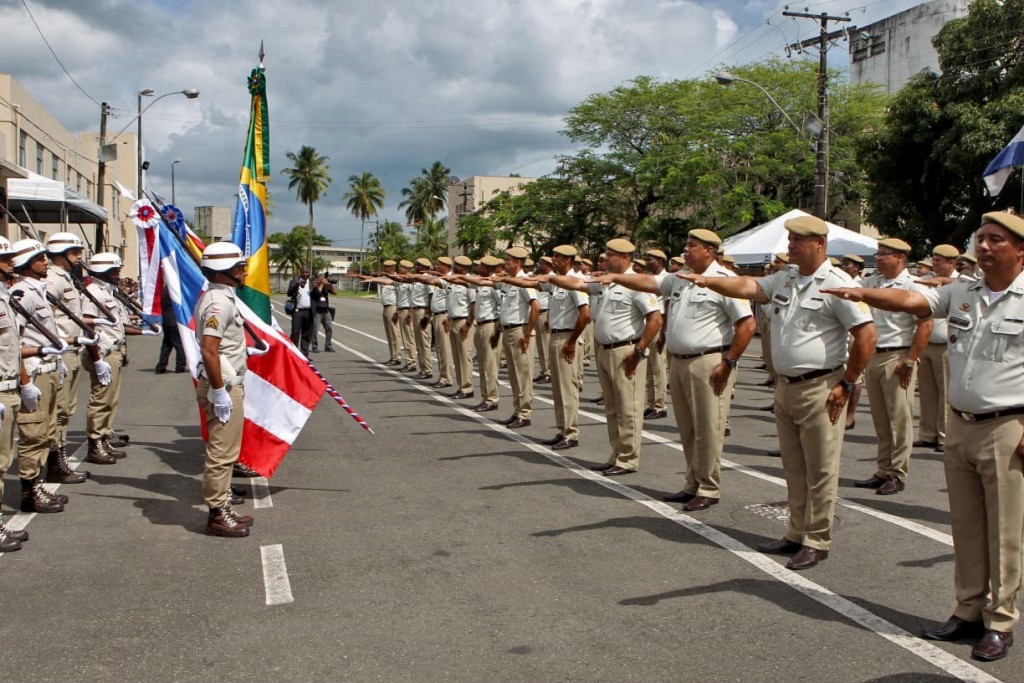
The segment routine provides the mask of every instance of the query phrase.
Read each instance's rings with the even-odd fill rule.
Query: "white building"
[[[519,194],[524,186],[535,181],[537,179],[517,176],[473,176],[463,180],[451,183],[448,188],[447,204],[448,208],[448,245],[455,245],[460,217],[475,211],[502,191],[507,191],[513,194]],[[449,246],[450,255],[457,253],[455,247]]]

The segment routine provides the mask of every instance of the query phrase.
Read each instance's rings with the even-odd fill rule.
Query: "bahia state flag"
[[[286,336],[263,320],[241,300],[238,306],[250,329],[249,333],[260,337],[270,348],[266,354],[248,357],[245,381],[245,419],[240,461],[269,479],[296,438],[326,389],[325,384]],[[201,357],[195,330],[194,310],[208,284],[191,252],[193,244],[149,211],[141,211],[147,221],[135,220],[140,233],[140,260],[152,268],[158,266],[162,282],[166,286],[191,373],[195,378]]]
[[[1009,143],[990,163],[983,173],[983,177],[991,196],[998,196],[1009,177],[1013,166],[1024,166],[1024,128],[1022,128]]]
[[[248,270],[244,287],[239,290],[239,297],[265,322],[271,322],[269,247],[267,241],[265,214],[267,192],[265,184],[270,178],[269,151],[269,125],[264,68],[262,64],[253,70],[248,79],[248,89],[251,96],[250,118],[240,178],[232,231],[231,241],[240,247],[248,260]]]

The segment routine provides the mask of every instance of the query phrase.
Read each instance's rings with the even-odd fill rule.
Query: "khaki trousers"
[[[413,330],[412,313],[411,309],[399,310],[399,327],[402,341],[402,345],[405,351],[405,365],[410,366],[415,365],[417,361],[415,353],[416,343],[415,341],[416,337]]]
[[[563,348],[566,342],[572,338],[572,332],[559,332],[549,334],[548,356],[551,362],[551,380],[556,426],[559,433],[567,439],[579,440],[579,385],[578,380],[582,371],[582,345],[576,343],[572,363],[566,360]]]
[[[0,403],[4,408],[4,415],[0,425],[0,501],[3,496],[3,477],[14,461],[15,453],[15,424],[18,418],[18,413],[21,403],[20,392],[16,389],[0,393]]]
[[[929,343],[919,359],[918,378],[921,413],[920,422],[920,438],[925,441],[943,443],[945,438],[947,405],[948,346],[943,343]]]
[[[430,331],[430,325],[423,326],[422,321],[429,318],[427,309],[412,309],[412,322],[418,366],[422,374],[432,374],[433,370],[433,362],[431,350]]]
[[[19,476],[23,479],[33,479],[40,475],[42,467],[45,463],[50,450],[57,445],[52,441],[56,431],[56,418],[58,387],[56,371],[38,374],[34,377],[33,382],[42,393],[36,410],[27,412],[22,405],[18,410],[16,420],[18,424],[19,437],[18,442],[18,458]]]
[[[638,469],[643,425],[643,390],[646,374],[647,358],[640,359],[632,379],[626,377],[624,359],[633,353],[634,346],[629,344],[613,349],[606,349],[596,344],[598,377],[601,385],[608,431],[612,454],[608,460],[609,464],[632,470]]]
[[[870,359],[864,374],[864,378],[869,400],[871,414],[878,440],[876,477],[896,476],[902,481],[906,480],[911,454],[914,430],[913,419],[913,399],[916,374],[911,376],[911,381],[906,389],[902,388],[896,371],[905,356],[905,351],[878,352]]]
[[[452,350],[456,384],[459,391],[465,393],[473,393],[471,349],[472,339],[468,333],[465,341],[463,341],[461,334],[469,322],[468,318],[451,322],[450,329],[450,339]]]
[[[1018,600],[1022,579],[1022,536],[1024,532],[1024,478],[1021,458],[1016,451],[1024,432],[1024,416],[1014,416],[982,422],[966,422],[954,413],[950,415],[944,458],[954,550],[954,580],[957,605],[953,614],[965,620],[983,619],[987,628],[1010,632],[1020,620]]]
[[[771,354],[771,328],[770,319],[766,316],[762,316],[758,323],[761,339],[762,355],[768,377],[773,382],[777,382],[778,378],[773,365]]]
[[[394,316],[398,309],[396,305],[384,305],[383,310],[382,319],[389,350],[389,361],[398,361],[401,357],[401,341],[399,329],[399,324],[393,321]]]
[[[540,367],[538,375],[550,376],[552,372],[551,368],[553,361],[549,354],[550,348],[550,341],[549,310],[542,310],[539,313],[535,328],[537,353]]]
[[[525,353],[520,350],[520,341],[523,337],[524,327],[521,326],[502,331],[502,343],[507,363],[508,375],[513,397],[513,409],[516,416],[527,419],[532,415],[533,358],[532,349],[528,348]]]
[[[453,365],[452,356],[452,350],[449,335],[444,329],[444,322],[448,319],[445,313],[434,314],[430,319],[433,330],[434,345],[436,349],[440,382],[452,384],[452,369]]]
[[[204,473],[202,487],[202,496],[207,507],[219,507],[226,502],[230,493],[230,486],[233,465],[239,458],[244,425],[244,387],[240,384],[227,388],[232,401],[232,412],[228,422],[224,425],[217,419],[212,405],[208,400],[207,395],[210,387],[208,378],[200,378],[196,388],[197,401],[204,415],[208,436],[205,451]]]
[[[712,498],[720,498],[720,470],[724,439],[724,432],[738,372],[734,369],[721,396],[716,396],[709,380],[713,369],[722,362],[722,352],[717,352],[689,359],[671,358],[670,363],[669,381],[672,388],[674,413],[686,462],[686,479],[682,490],[687,493]]]
[[[785,535],[788,540],[813,548],[827,550],[831,543],[831,531],[838,486],[839,466],[845,422],[842,418],[833,425],[829,419],[826,404],[827,395],[839,381],[844,370],[840,369],[823,377],[798,383],[790,383],[780,377],[775,390],[775,415],[786,482],[790,515],[789,527]]]
[[[90,376],[91,382],[90,395],[87,412],[87,431],[89,439],[98,439],[113,432],[113,424],[120,396],[123,359],[123,351],[112,351],[103,359],[111,366],[111,382],[105,386],[99,384],[94,365],[91,358],[87,358],[83,364]]]
[[[485,323],[478,323],[475,327],[474,345],[475,345],[482,402],[491,405],[498,405],[499,401],[498,384],[498,368],[497,349],[491,346],[490,340],[496,328],[496,323],[493,321]]]
[[[67,375],[63,385],[59,388],[56,421],[56,441],[58,445],[67,443],[68,427],[71,417],[76,413],[77,405],[79,382],[81,371],[81,353],[88,353],[88,349],[81,349],[79,353],[71,352],[65,353],[62,358],[67,368]]]
[[[659,410],[666,410],[667,369],[666,354],[664,347],[661,353],[657,351],[656,345],[652,345],[649,356],[646,375],[646,404],[648,408]]]
[[[591,319],[588,323],[582,335],[583,341],[583,364],[589,364],[596,356],[595,340],[594,336],[595,324]]]

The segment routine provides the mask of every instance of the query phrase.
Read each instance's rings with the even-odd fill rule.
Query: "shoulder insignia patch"
[[[970,307],[969,303],[965,302],[960,305],[960,310],[965,311],[969,311]]]
[[[870,311],[870,307],[866,303],[862,302],[858,302],[858,309],[862,312],[867,313]]]
[[[217,318],[210,316],[206,321],[203,328],[211,329],[215,330],[219,328],[219,324]]]

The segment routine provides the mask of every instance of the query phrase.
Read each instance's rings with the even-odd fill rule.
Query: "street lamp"
[[[171,168],[172,192],[172,205],[177,206],[176,200],[175,185],[175,166],[183,161],[180,159],[176,159],[172,161]]]
[[[735,75],[727,71],[722,71],[715,76],[716,82],[721,85],[728,86],[735,82],[741,82],[754,86],[764,94],[794,129],[799,137],[810,145],[816,154],[815,167],[815,174],[814,215],[824,220],[826,216],[827,204],[827,155],[826,151],[827,135],[827,112],[823,112],[823,116],[809,115],[805,121],[803,127],[799,126],[786,111],[776,100],[767,89],[755,82]],[[805,132],[811,134],[814,138],[813,142],[806,139]]]

